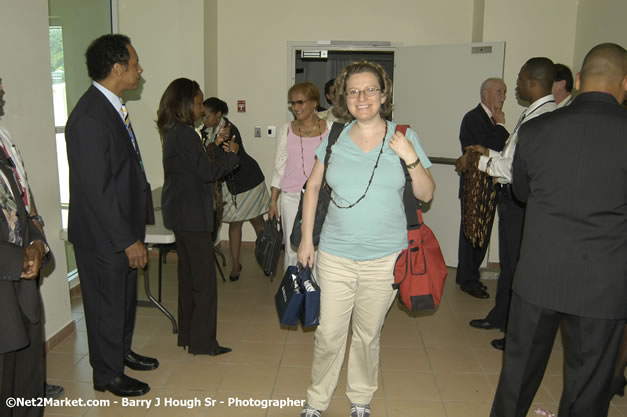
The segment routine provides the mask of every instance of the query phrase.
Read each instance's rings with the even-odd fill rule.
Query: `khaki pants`
[[[338,381],[344,358],[349,325],[352,315],[352,337],[348,361],[346,394],[352,404],[369,404],[378,386],[379,354],[380,334],[386,314],[394,299],[397,291],[392,288],[394,266],[398,252],[378,259],[365,261],[355,261],[318,251],[317,268],[317,277],[321,290],[320,324],[315,333],[315,341],[312,371],[312,383],[307,391],[307,401],[311,407],[321,410],[327,410]]]

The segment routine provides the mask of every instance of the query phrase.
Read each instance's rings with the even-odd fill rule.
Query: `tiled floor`
[[[152,405],[122,405],[122,399],[107,393],[94,392],[92,386],[81,298],[72,299],[74,317],[78,330],[48,354],[48,381],[65,386],[65,395],[71,399],[109,399],[111,406],[85,407],[48,407],[45,416],[109,416],[122,417],[233,416],[260,417],[299,416],[300,407],[229,406],[228,400],[303,400],[309,382],[313,343],[313,331],[304,331],[300,328],[281,328],[278,323],[273,297],[281,277],[271,282],[258,267],[250,249],[243,249],[243,270],[239,282],[219,282],[219,343],[233,348],[233,352],[219,357],[193,356],[178,347],[170,323],[156,308],[138,307],[134,351],[159,358],[160,366],[156,371],[140,372],[128,370],[128,374],[149,383],[152,389],[146,396],[137,399],[152,400]],[[381,368],[378,390],[371,405],[373,417],[488,417],[501,365],[502,354],[490,346],[489,341],[502,335],[497,330],[483,331],[468,327],[468,320],[484,317],[493,304],[493,299],[479,300],[461,292],[455,284],[454,270],[450,270],[443,301],[437,311],[411,316],[394,304],[386,320],[381,341]],[[543,382],[528,416],[538,416],[533,410],[537,407],[556,412],[562,384],[563,352],[558,338]],[[164,305],[175,314],[177,296],[176,255],[170,254],[164,269]],[[349,402],[345,396],[345,368],[326,416],[348,416]],[[627,398],[616,397],[609,412],[612,417],[627,416]],[[491,295],[495,294],[496,281],[486,281]],[[176,406],[163,406],[167,399],[179,400]],[[216,400],[213,406],[205,406],[205,398]],[[150,268],[156,272],[157,261],[153,257]],[[203,404],[194,406],[195,398]]]

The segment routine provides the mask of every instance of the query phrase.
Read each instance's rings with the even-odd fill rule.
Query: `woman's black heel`
[[[230,281],[237,281],[239,278],[241,273],[242,267],[242,266],[240,263],[238,273],[234,275],[230,275],[229,278]]]

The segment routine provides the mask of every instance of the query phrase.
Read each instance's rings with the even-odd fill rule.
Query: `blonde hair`
[[[296,93],[301,93],[310,100],[314,100],[316,102],[316,106],[318,106],[320,101],[320,95],[318,90],[316,86],[310,82],[301,82],[293,85],[288,91],[288,100],[291,100],[292,95]]]

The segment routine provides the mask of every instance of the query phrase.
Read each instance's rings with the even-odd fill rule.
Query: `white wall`
[[[623,0],[579,0],[575,38],[575,51],[573,65],[573,73],[579,72],[584,58],[586,54],[592,47],[601,43],[610,42],[617,43],[627,49],[627,1]]]
[[[161,143],[155,123],[157,109],[161,96],[170,82],[177,78],[184,77],[196,80],[204,90],[204,40],[203,36],[204,4],[203,0],[187,0],[183,1],[159,0],[142,1],[132,0],[118,0],[119,32],[129,36],[138,54],[140,64],[143,68],[143,82],[138,90],[126,93],[124,98],[128,100],[129,113],[139,142],[148,179],[153,188],[163,185],[163,177]]]
[[[55,256],[55,265],[51,275],[45,277],[41,290],[44,305],[46,338],[51,337],[72,321],[70,305],[64,244],[59,237],[61,223],[58,176],[52,104],[47,2],[31,2],[26,13],[24,0],[2,0],[2,10],[0,14],[0,59],[0,73],[6,93],[5,114],[0,123],[9,129],[24,158],[29,179],[39,212],[45,220],[48,243]]]

